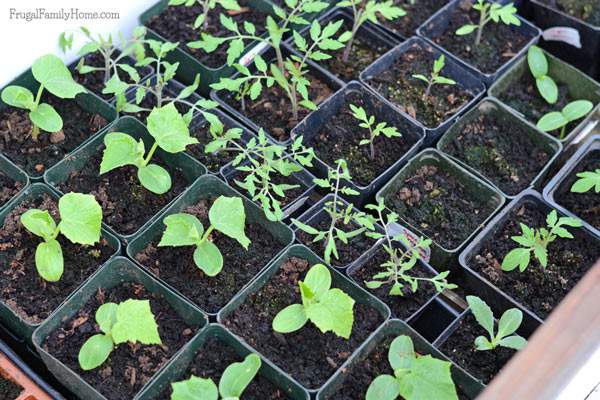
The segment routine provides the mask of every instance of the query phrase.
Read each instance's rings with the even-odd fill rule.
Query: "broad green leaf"
[[[331,285],[331,275],[327,267],[322,264],[317,264],[312,266],[306,275],[303,283],[309,287],[313,295],[318,299],[323,295],[330,289]]]
[[[70,72],[61,59],[52,54],[47,54],[35,60],[32,66],[32,73],[35,79],[43,85],[49,92],[58,97],[63,98],[74,98],[77,94],[86,92],[85,88],[73,80]]]
[[[303,327],[306,323],[308,319],[303,305],[299,304],[292,304],[281,310],[275,317],[272,322],[273,330],[280,333],[288,333],[296,331]]]
[[[159,247],[164,246],[188,246],[198,244],[204,232],[203,224],[195,216],[184,213],[178,213],[176,214],[172,214],[164,218],[163,223],[167,226],[158,245]]]
[[[516,331],[521,324],[523,317],[523,315],[521,311],[515,308],[513,308],[504,312],[500,319],[498,323],[498,327],[497,338],[503,338],[512,334]]]
[[[380,375],[373,380],[369,386],[366,395],[366,400],[393,400],[397,399],[400,394],[400,385],[397,379],[390,375]]]
[[[212,225],[220,232],[236,240],[247,250],[250,242],[244,231],[245,223],[245,211],[243,202],[240,197],[229,197],[221,196],[214,201],[209,211],[209,219]]]
[[[405,335],[397,336],[392,342],[388,354],[388,360],[391,366],[394,371],[398,370],[411,368],[411,366],[416,357],[413,343],[410,337]]]
[[[593,103],[587,100],[578,100],[570,103],[565,106],[562,110],[562,114],[565,118],[569,122],[577,120],[584,117],[586,115],[591,111],[593,107]]]
[[[306,316],[324,333],[331,331],[343,338],[348,339],[351,333],[354,319],[353,312],[353,308],[355,301],[348,295],[340,289],[335,288],[328,291],[320,297],[318,302],[309,305],[305,308]]]
[[[86,371],[94,369],[103,364],[108,358],[113,349],[113,341],[109,336],[102,334],[96,334],[88,339],[79,350],[78,359],[79,364],[82,370]]]
[[[156,164],[148,164],[147,166],[138,168],[138,178],[143,187],[156,194],[163,194],[169,191],[172,184],[170,175],[166,169]]]
[[[117,314],[118,304],[109,302],[101,305],[97,310],[95,316],[96,323],[99,325],[101,331],[105,333],[110,333],[112,327],[116,322],[117,318]]]
[[[526,248],[517,248],[510,251],[503,259],[501,268],[505,271],[513,271],[518,265],[521,271],[525,270],[528,265],[529,265],[531,253],[530,249]]]
[[[207,379],[191,376],[189,380],[171,383],[173,391],[170,400],[218,400],[218,390],[216,385],[211,379]]]
[[[37,236],[44,238],[46,241],[54,238],[57,226],[55,222],[47,210],[42,211],[38,209],[31,209],[22,214],[20,218],[20,221],[27,230]]]
[[[403,375],[400,380],[400,394],[404,399],[417,400],[429,400],[433,399],[440,400],[458,400],[456,388],[452,380],[450,369],[452,363],[433,358],[430,354],[416,358],[409,372]]]
[[[57,240],[53,239],[50,241],[39,243],[36,249],[35,258],[36,269],[41,277],[45,280],[51,282],[55,282],[59,281],[63,273],[64,267],[64,263],[62,251],[60,244]]]
[[[523,348],[527,345],[527,340],[522,337],[517,335],[513,335],[513,336],[506,337],[500,340],[498,343],[501,346],[511,348],[517,350],[519,350]]]
[[[32,110],[35,105],[34,97],[31,91],[23,87],[19,86],[8,86],[4,88],[1,94],[1,98],[3,102],[11,106],[24,109]]]
[[[250,354],[245,357],[244,362],[237,362],[229,365],[225,370],[219,381],[219,392],[224,399],[233,398],[231,399],[240,398],[243,392],[256,375],[261,367],[261,360],[259,356],[255,354]]]
[[[145,151],[143,141],[136,142],[134,138],[127,134],[119,132],[110,132],[104,138],[105,147],[100,167],[100,174],[106,173],[114,169],[127,165],[138,165],[143,159]]]
[[[492,350],[494,348],[492,344],[489,340],[489,339],[483,336],[479,336],[475,339],[474,343],[477,350],[482,351]]]
[[[206,239],[202,244],[198,246],[194,252],[193,257],[195,264],[207,275],[211,277],[215,276],[222,270],[223,264],[223,257],[217,246]]]
[[[536,125],[540,130],[547,132],[555,130],[561,128],[569,122],[561,112],[554,111],[546,114],[539,119]]]
[[[547,76],[543,76],[543,77],[536,79],[536,84],[537,88],[541,95],[549,104],[555,104],[558,98],[558,88],[554,80]]]
[[[101,234],[102,209],[92,194],[68,193],[60,198],[58,205],[61,219],[59,225],[60,232],[72,242],[87,245],[92,245],[99,242]]]
[[[117,312],[117,321],[113,326],[111,333],[116,344],[128,342],[135,343],[139,342],[143,344],[162,344],[158,331],[158,328],[148,300],[142,300],[128,299],[118,305]]]
[[[182,115],[177,110],[173,102],[160,108],[154,108],[151,112],[147,119],[147,126],[149,134],[154,137],[160,148],[170,153],[176,153],[184,151],[187,145],[198,143],[198,140],[190,135],[188,127]]]
[[[494,337],[494,318],[493,313],[491,309],[483,300],[478,297],[474,296],[467,296],[466,298],[470,308],[471,312],[474,316],[479,324],[488,332],[490,338]]]
[[[542,50],[538,47],[534,45],[528,49],[527,59],[530,70],[533,76],[537,79],[546,76],[548,73],[548,65],[547,60]]]
[[[56,132],[60,131],[63,127],[63,122],[61,117],[52,106],[46,103],[40,103],[37,108],[29,113],[29,116],[32,122],[44,131],[49,132]]]
[[[465,25],[458,29],[455,33],[457,35],[461,35],[459,36],[466,35],[467,35],[475,31],[476,28],[477,30],[477,25],[473,25],[469,24],[470,25]]]

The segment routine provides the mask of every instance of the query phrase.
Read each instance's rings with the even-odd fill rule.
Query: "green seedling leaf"
[[[56,236],[56,231],[57,227],[55,222],[47,210],[30,209],[20,216],[20,221],[28,231],[47,240],[53,240]]]
[[[596,193],[600,193],[600,169],[596,169],[595,171],[588,171],[580,172],[576,175],[579,179],[574,182],[570,190],[571,192],[578,193],[584,193],[590,191],[593,187]]]
[[[139,167],[137,175],[140,182],[146,189],[156,194],[163,194],[169,191],[172,185],[172,183],[170,175],[166,169],[156,164],[147,164],[149,165]]]
[[[95,316],[96,322],[99,326],[101,331],[107,333],[111,332],[113,326],[117,320],[117,315],[118,305],[115,303],[105,303],[99,307],[97,311]]]
[[[36,249],[35,258],[36,268],[39,275],[45,280],[49,282],[56,282],[60,280],[64,270],[64,264],[62,251],[59,241],[52,239],[45,242],[39,243]]]
[[[109,336],[102,334],[96,334],[87,340],[80,349],[78,356],[78,361],[82,370],[87,371],[97,368],[105,362],[108,358],[113,349],[113,341]]]
[[[259,356],[255,354],[250,354],[245,357],[244,361],[231,364],[225,369],[219,383],[219,392],[224,399],[232,398],[231,399],[241,398],[243,392],[257,374],[261,366],[261,360]]]
[[[274,331],[281,333],[289,333],[294,332],[302,328],[308,320],[303,304],[292,304],[280,311],[275,317],[272,324]]]
[[[223,264],[223,257],[220,251],[216,245],[209,241],[205,241],[199,244],[194,252],[193,257],[195,264],[207,275],[211,277],[215,276],[222,270]]]
[[[239,197],[230,197],[220,196],[213,204],[209,212],[209,220],[214,227],[222,233],[236,240],[247,250],[250,243],[250,241],[245,234],[244,230],[245,222],[245,211],[242,199]]]
[[[120,167],[128,165],[137,165],[143,162],[144,153],[145,153],[144,143],[140,138],[139,143],[132,137],[127,134],[119,132],[112,132],[107,134],[104,138],[105,149],[103,155],[100,167],[100,174],[103,174]]]
[[[182,213],[168,215],[163,221],[166,227],[158,246],[171,246],[175,247],[180,246],[190,246],[199,243],[204,233],[204,229],[201,222],[193,215]]]
[[[24,109],[32,110],[35,108],[35,104],[34,97],[31,91],[23,87],[17,86],[8,86],[3,89],[1,96],[2,101],[8,105],[19,108]]]
[[[219,395],[217,387],[211,379],[207,379],[191,376],[188,380],[172,383],[172,387],[173,391],[171,396],[171,400],[196,400],[200,399],[205,400],[218,400]]]
[[[494,335],[494,318],[493,313],[490,307],[482,300],[478,297],[474,296],[467,296],[466,299],[472,313],[477,321],[488,333],[492,338]]]
[[[147,119],[147,126],[149,134],[154,137],[160,148],[170,153],[177,153],[185,151],[187,145],[198,143],[198,140],[190,135],[188,127],[182,115],[177,110],[174,103],[170,103],[160,108],[154,108],[151,112]]]
[[[99,242],[101,234],[102,208],[95,199],[93,195],[76,193],[66,193],[59,201],[59,209],[61,220],[58,226],[60,232],[72,242],[87,245],[92,245]]]
[[[40,128],[44,131],[49,132],[56,132],[60,131],[63,127],[63,122],[60,116],[53,107],[46,103],[41,103],[37,108],[29,113],[29,116],[33,124],[34,124]]]
[[[508,347],[518,350],[524,347],[528,343],[525,339],[517,335],[513,335],[521,325],[523,316],[521,311],[515,308],[510,309],[504,312],[498,323],[498,329],[496,334],[494,334],[494,317],[492,312],[488,305],[482,300],[475,296],[467,296],[467,300],[471,312],[474,316],[479,324],[488,332],[489,339],[483,336],[478,336],[475,340],[475,348],[480,351],[488,351],[493,350],[498,346]]]
[[[55,96],[62,98],[74,98],[77,94],[86,92],[85,88],[73,80],[70,72],[61,59],[50,53],[35,60],[32,66],[32,73],[35,79],[46,89]]]

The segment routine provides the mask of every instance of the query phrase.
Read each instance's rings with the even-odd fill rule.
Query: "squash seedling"
[[[395,375],[386,374],[377,376],[369,385],[365,400],[394,400],[399,398],[408,400],[417,399],[458,400],[457,392],[451,374],[451,363],[435,358],[430,355],[420,355],[415,352],[412,340],[407,334],[396,337],[392,342],[388,354],[388,361]]]
[[[545,132],[550,132],[560,128],[560,133],[559,138],[564,140],[567,125],[572,122],[580,119],[586,116],[593,108],[593,103],[587,100],[576,100],[564,106],[561,111],[553,111],[546,114],[539,119],[536,125],[539,129]]]
[[[596,193],[600,193],[600,169],[596,169],[595,171],[588,171],[580,172],[576,175],[579,179],[576,180],[571,187],[570,191],[574,193],[584,193],[590,191],[593,187]]]
[[[192,375],[188,380],[176,382],[171,384],[173,391],[171,395],[171,400],[231,400],[240,399],[244,391],[256,376],[261,366],[261,358],[256,354],[250,354],[245,357],[244,361],[230,364],[224,371],[219,381],[218,388],[212,379],[202,378]]]
[[[517,10],[513,3],[509,3],[505,5],[501,5],[497,3],[484,0],[477,0],[477,3],[473,5],[474,9],[479,11],[479,22],[477,25],[473,24],[467,24],[459,28],[454,34],[461,36],[470,34],[477,30],[474,45],[479,46],[485,25],[492,21],[496,24],[500,22],[506,25],[511,25],[520,26],[521,22],[516,15]]]
[[[529,266],[532,253],[544,269],[547,265],[548,259],[548,246],[558,238],[573,239],[573,235],[564,227],[582,227],[582,222],[578,218],[568,217],[558,217],[556,210],[552,210],[547,216],[546,221],[547,227],[543,227],[538,229],[531,228],[522,223],[520,224],[522,236],[513,236],[511,239],[521,246],[510,251],[504,258],[501,266],[503,271],[512,271],[518,266],[521,273]]]
[[[197,3],[202,9],[202,13],[198,15],[193,24],[194,29],[202,28],[204,31],[207,27],[209,12],[219,6],[226,10],[233,10],[237,11],[242,9],[236,0],[169,0],[168,6],[181,6],[190,7]]]
[[[363,107],[359,107],[350,103],[349,107],[352,113],[352,116],[360,122],[359,127],[369,130],[369,138],[360,140],[359,145],[369,145],[369,154],[371,159],[375,160],[375,151],[374,142],[376,138],[382,134],[388,138],[401,137],[401,133],[393,126],[388,126],[386,122],[376,122],[375,116],[367,114]]]
[[[61,246],[57,239],[59,232],[73,243],[85,245],[92,245],[99,242],[101,234],[102,208],[91,194],[69,193],[64,195],[59,199],[58,206],[60,217],[58,226],[47,210],[31,209],[21,215],[20,221],[29,232],[44,239],[44,241],[38,244],[35,254],[35,263],[38,274],[45,280],[49,282],[56,282],[60,280],[64,270],[64,260]]]
[[[286,307],[279,312],[272,321],[273,330],[280,333],[290,333],[301,329],[309,320],[323,333],[331,331],[338,336],[346,339],[350,337],[354,320],[353,307],[355,302],[350,296],[340,289],[331,287],[332,278],[328,268],[321,264],[316,264],[310,268],[305,277],[305,281],[298,281],[303,304],[293,304]]]
[[[536,81],[536,86],[541,96],[550,104],[555,104],[558,98],[558,88],[555,82],[548,74],[548,62],[542,50],[538,47],[534,45],[529,48],[527,58],[529,69]]]
[[[198,218],[190,214],[180,213],[169,215],[162,222],[167,226],[158,245],[162,247],[167,246],[175,247],[182,246],[196,246],[193,256],[194,264],[210,277],[216,276],[223,268],[223,257],[219,249],[210,239],[210,235],[215,230],[236,240],[247,250],[250,242],[244,232],[245,222],[245,211],[242,199],[238,197],[231,197],[219,196],[213,203],[208,214],[210,225],[206,230]]]
[[[34,78],[40,84],[35,97],[29,89],[15,85],[10,85],[4,88],[1,94],[2,101],[11,106],[29,111],[28,115],[32,126],[31,136],[33,141],[37,141],[41,130],[52,133],[61,131],[63,127],[63,120],[56,110],[49,104],[41,101],[44,89],[55,96],[64,99],[73,99],[78,94],[87,92],[85,88],[74,81],[70,72],[61,59],[54,55],[48,54],[37,59],[33,62],[31,70]]]
[[[162,344],[157,325],[148,300],[129,299],[118,304],[114,303],[105,303],[96,310],[95,319],[97,324],[102,332],[94,335],[87,339],[79,350],[78,357],[79,366],[85,371],[94,369],[102,365],[109,357],[115,346],[124,343],[134,344],[138,342],[146,345],[155,344]]]
[[[156,140],[146,156],[143,140],[137,141],[128,134],[120,132],[110,132],[104,138],[105,147],[100,167],[100,174],[106,173],[123,166],[132,165],[137,168],[137,176],[142,186],[156,194],[163,194],[170,190],[172,184],[170,175],[167,170],[157,164],[149,163],[158,147],[169,153],[177,153],[185,151],[187,145],[198,143],[198,140],[190,135],[186,122],[176,109],[173,103],[169,104],[161,108],[154,108],[147,119],[147,127],[149,134]]]
[[[416,74],[412,75],[413,78],[418,79],[427,83],[427,87],[423,95],[423,99],[426,99],[429,95],[433,86],[436,84],[455,85],[456,83],[455,81],[449,78],[445,77],[439,75],[441,71],[445,65],[445,55],[442,54],[435,60],[433,66],[433,70],[429,78],[421,74]]]
[[[466,298],[471,312],[480,326],[489,334],[489,338],[482,336],[478,336],[475,340],[475,346],[477,350],[482,351],[494,350],[499,346],[519,350],[526,346],[527,340],[515,333],[522,323],[523,316],[522,312],[516,308],[511,308],[504,312],[497,324],[497,332],[494,334],[495,328],[494,316],[490,307],[481,299],[475,296],[467,296]]]

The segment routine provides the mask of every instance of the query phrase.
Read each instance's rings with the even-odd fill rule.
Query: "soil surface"
[[[460,83],[453,85],[437,84],[432,86],[430,93],[427,97],[424,97],[427,87],[426,83],[411,76],[415,74],[430,76],[435,58],[431,52],[422,48],[418,43],[413,46],[400,55],[391,66],[377,75],[367,78],[367,83],[402,110],[429,128],[435,128],[458,112],[474,96],[462,88]],[[445,67],[439,75],[453,78],[445,75]]]
[[[204,378],[210,378],[217,386],[224,371],[230,364],[243,361],[244,357],[240,356],[235,350],[224,342],[216,338],[209,338],[196,353],[192,363],[188,367],[185,373],[177,381],[187,380],[192,376]],[[279,388],[259,372],[245,389],[239,400],[273,400],[288,399],[285,391]],[[159,398],[164,399],[170,398],[172,391],[171,387],[168,387]]]
[[[381,103],[373,105],[371,101],[366,101],[363,94],[354,91],[348,93],[344,104],[321,128],[317,134],[305,140],[307,146],[313,147],[317,156],[331,168],[335,168],[335,161],[339,159],[347,160],[349,170],[355,184],[362,186],[367,186],[376,178],[383,173],[401,157],[413,146],[417,139],[414,134],[404,131],[403,127],[393,123],[388,113],[381,109]],[[381,133],[373,142],[375,157],[371,158],[369,145],[360,145],[360,140],[369,139],[370,133],[368,128],[362,128],[358,126],[358,120],[354,117],[350,108],[350,104],[364,108],[368,117],[375,116],[375,123],[386,122],[388,126],[395,126],[402,136],[389,138]]]
[[[484,26],[480,44],[475,47],[476,32],[462,36],[456,35],[455,32],[464,25],[470,24],[479,25],[480,12],[472,7],[477,2],[470,0],[464,0],[450,13],[450,19],[444,31],[432,37],[434,42],[484,73],[494,73],[502,66],[516,56],[519,51],[524,48],[533,37],[524,35],[520,27],[513,25],[509,26],[500,22],[496,23],[491,21]],[[437,23],[442,24],[441,16],[438,16]]]
[[[107,125],[108,121],[98,114],[89,113],[78,106],[75,100],[69,99],[63,100],[44,92],[41,102],[45,102],[53,106],[63,119],[63,130],[53,134],[41,131],[37,142],[33,141],[31,137],[32,124],[28,115],[28,111],[9,106],[0,112],[0,151],[30,175],[40,176],[50,167],[58,162],[91,136]]]
[[[554,200],[562,206],[584,220],[591,225],[600,230],[600,194],[595,192],[594,188],[585,193],[572,193],[570,189],[575,181],[579,179],[575,174],[586,171],[594,171],[600,168],[600,150],[596,150],[587,154],[568,177],[562,183],[554,195]]]
[[[30,209],[48,210],[57,224],[60,220],[57,202],[48,195],[44,194],[32,200],[27,200],[16,206],[5,218],[0,234],[0,297],[1,301],[27,322],[33,324],[39,323],[46,319],[78,286],[101,266],[116,251],[109,246],[107,241],[102,238],[99,244],[91,246],[74,244],[61,234],[57,237],[62,249],[64,261],[64,272],[60,280],[54,283],[43,280],[37,272],[35,265],[35,252],[38,245],[44,240],[32,234],[24,228],[20,221],[21,215]]]
[[[457,328],[440,347],[440,351],[468,372],[485,384],[489,383],[498,373],[516,352],[516,350],[504,347],[497,347],[496,349],[487,351],[477,351],[474,343],[477,336],[490,337],[486,330],[479,325],[471,313],[469,313],[460,321]]]
[[[204,121],[200,123],[192,123],[189,130],[191,136],[195,137],[199,142],[198,144],[189,146],[186,149],[187,152],[202,163],[211,173],[218,174],[221,168],[234,159],[234,157],[240,152],[234,151],[229,151],[223,150],[216,153],[205,153],[205,146],[214,140],[210,132],[208,123]],[[231,126],[225,123],[224,119],[220,121],[224,124],[224,132],[229,129],[233,128],[237,128],[240,126]],[[237,141],[241,144],[245,143],[243,140],[243,133],[242,136],[242,141]]]
[[[0,376],[0,399],[5,400],[12,400],[16,399],[23,390],[23,388],[9,380],[4,378],[5,377]]]
[[[4,173],[5,172],[0,171],[0,207],[2,206],[10,200],[24,187],[24,183],[20,181],[16,181]]]
[[[404,180],[404,185],[395,193],[387,195],[386,202],[391,209],[399,213],[401,218],[420,230],[425,235],[433,240],[439,245],[447,249],[453,249],[457,247],[471,235],[495,210],[494,200],[483,202],[472,197],[467,189],[456,177],[432,165],[425,165],[415,170],[413,174]]]
[[[387,28],[405,38],[408,38],[415,35],[417,28],[438,10],[447,4],[448,0],[394,0],[393,4],[402,8],[407,14],[391,21],[379,18],[379,24]]]
[[[259,291],[251,295],[223,321],[224,325],[305,386],[312,389],[320,387],[383,321],[382,316],[374,309],[356,302],[354,306],[354,321],[351,336],[347,341],[331,332],[323,334],[311,321],[298,331],[287,334],[280,334],[273,331],[272,321],[276,314],[288,305],[302,302],[297,281],[303,279],[310,266],[307,260],[293,257],[283,263],[280,268]]]
[[[131,399],[176,352],[193,337],[199,327],[189,325],[170,305],[163,296],[147,291],[142,284],[126,283],[110,289],[98,289],[96,295],[91,297],[73,317],[63,323],[45,339],[43,344],[44,349],[64,364],[106,397],[113,400]],[[129,299],[150,300],[151,309],[156,321],[162,345],[149,345],[125,343],[116,346],[106,361],[96,369],[84,371],[79,367],[78,358],[79,350],[88,338],[101,332],[95,321],[95,313],[100,306],[108,302],[119,303]]]
[[[172,181],[172,187],[167,193],[160,195],[154,194],[141,185],[137,177],[137,168],[133,166],[127,166],[115,169],[99,176],[99,167],[105,145],[101,144],[96,153],[89,158],[87,165],[94,166],[90,168],[85,168],[71,173],[66,181],[58,185],[59,189],[64,193],[72,191],[76,192],[93,194],[102,207],[103,211],[103,221],[120,234],[127,235],[134,233],[153,216],[182,192],[184,191],[188,184],[181,170],[168,166],[157,156],[153,157],[152,162],[162,166],[170,173]]]
[[[510,272],[501,271],[502,260],[507,253],[519,245],[510,238],[521,235],[520,223],[536,229],[546,226],[546,217],[548,213],[540,211],[534,202],[528,201],[511,211],[508,221],[499,227],[497,233],[485,240],[476,255],[467,259],[468,266],[478,272],[493,284],[544,320],[555,307],[577,283],[600,256],[600,243],[580,228],[566,228],[574,235],[576,239],[566,239],[558,238],[548,246],[548,264],[545,270],[533,256],[525,272],[520,272],[518,268]]]
[[[160,14],[151,18],[145,25],[171,42],[179,42],[179,47],[184,51],[190,53],[208,68],[217,68],[223,66],[226,62],[228,45],[223,45],[211,53],[207,53],[201,49],[192,49],[186,45],[190,42],[200,40],[201,33],[206,33],[217,37],[228,36],[232,33],[221,26],[218,17],[222,14],[228,15],[241,26],[245,21],[253,23],[256,29],[256,35],[260,36],[265,32],[264,28],[267,14],[249,6],[249,1],[239,0],[240,10],[225,10],[219,4],[208,14],[205,27],[194,29],[194,22],[203,9],[196,1],[191,7],[179,6],[169,6]]]
[[[489,106],[492,111],[496,107],[490,103],[480,105],[481,111],[469,121],[460,122],[459,134],[441,150],[461,160],[487,178],[505,193],[509,195],[516,195],[530,186],[532,182],[545,166],[553,154],[547,152],[530,138],[530,130],[517,123],[513,117],[499,109],[487,113],[483,108]]]
[[[158,277],[172,286],[204,310],[211,313],[216,313],[274,257],[285,245],[280,242],[269,232],[257,223],[246,223],[245,232],[251,242],[247,251],[234,239],[215,231],[211,235],[211,239],[221,251],[224,259],[222,271],[216,277],[209,277],[195,265],[193,260],[194,246],[172,247],[157,247],[162,235],[162,229],[146,248],[135,256],[136,260],[148,268]],[[215,199],[210,198],[201,200],[196,204],[187,208],[183,212],[197,216],[205,228],[209,226],[208,211]]]
[[[553,8],[557,9],[566,13],[589,24],[597,27],[600,26],[600,1],[596,0],[542,0],[542,2]]]

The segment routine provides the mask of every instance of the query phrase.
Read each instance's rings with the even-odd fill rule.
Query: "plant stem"
[[[146,159],[145,157],[143,165],[146,166],[148,166],[147,165],[151,159],[154,153],[158,147],[158,143],[156,142],[155,142],[148,153]]]
[[[37,110],[38,107],[40,102],[44,87],[40,83],[36,96],[33,110]],[[40,131],[40,128],[35,124],[31,121],[33,126],[32,129],[31,136],[32,134],[32,140],[37,142]]]
[[[360,26],[362,15],[364,11],[364,7],[357,11],[354,1],[352,4],[354,19],[351,36],[346,45],[344,50],[342,59],[344,63],[347,63],[353,44],[354,39],[357,32]]]
[[[480,19],[475,40],[475,44],[476,48],[480,44],[482,35],[483,28],[486,23],[487,8],[484,7],[480,12]]]
[[[425,92],[424,93],[423,98],[425,101],[430,94],[433,84],[433,80],[431,79],[430,79],[427,87]]]
[[[566,131],[566,125],[562,125],[564,126],[561,129],[560,135],[560,139],[564,139]]]
[[[206,230],[199,243],[197,244],[200,245],[206,241],[211,233],[215,229],[213,225],[210,225],[208,229]]]

